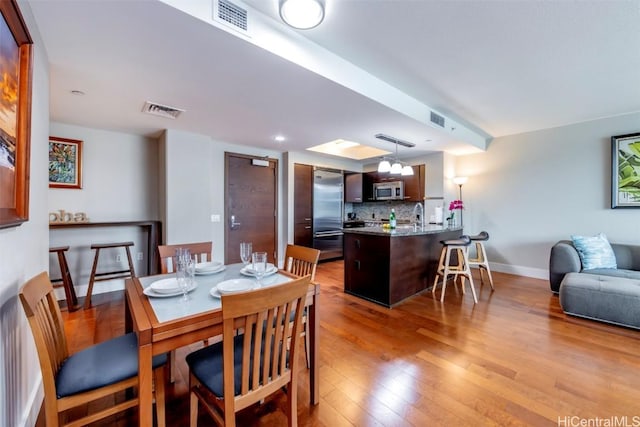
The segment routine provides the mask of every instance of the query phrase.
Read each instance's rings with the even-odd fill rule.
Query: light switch
[[[211,222],[221,222],[221,215],[217,214],[212,214],[210,218],[211,218]]]

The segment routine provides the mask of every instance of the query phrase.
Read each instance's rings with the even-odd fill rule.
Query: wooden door
[[[240,257],[240,241],[252,242],[253,252],[264,251],[268,253],[268,262],[276,263],[277,219],[277,160],[261,158],[225,152],[225,264],[241,262]]]

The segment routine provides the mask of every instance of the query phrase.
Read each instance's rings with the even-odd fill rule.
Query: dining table
[[[166,279],[174,278],[175,274],[154,275],[127,279],[125,283],[125,331],[137,333],[139,360],[139,425],[147,427],[153,424],[152,397],[153,384],[152,357],[187,345],[222,335],[222,306],[217,286],[222,282],[241,278],[255,280],[241,263],[222,266],[220,272],[196,274],[193,288],[188,292],[189,300],[184,302],[180,291],[174,294],[154,292],[153,283]],[[319,365],[318,361],[319,331],[318,309],[319,287],[318,283],[311,283],[306,298],[307,321],[306,332],[309,336],[310,385],[310,403],[315,406],[319,401]],[[260,287],[275,286],[292,280],[298,277],[283,270],[275,269],[272,274],[262,277]]]

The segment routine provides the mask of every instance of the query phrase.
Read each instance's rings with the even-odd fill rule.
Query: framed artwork
[[[32,41],[17,4],[15,0],[0,1],[0,73],[3,77],[0,81],[0,151],[0,228],[15,227],[29,220],[29,176],[32,69]]]
[[[49,188],[63,188],[78,189],[82,188],[82,141],[70,139],[54,137],[49,137]]]
[[[635,133],[626,135],[612,136],[611,140],[612,144],[612,183],[611,194],[612,198],[611,203],[611,208],[636,208],[640,207],[640,133]]]

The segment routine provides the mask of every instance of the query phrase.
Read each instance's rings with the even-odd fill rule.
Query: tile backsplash
[[[351,203],[346,203],[344,208],[345,210],[345,220],[348,212],[356,212],[357,219],[368,220],[388,220],[392,208],[395,209],[397,220],[410,221],[415,221],[414,208],[418,202],[387,201],[387,202]],[[429,222],[431,216],[435,214],[436,207],[443,207],[443,199],[430,199],[425,202],[423,206],[426,207],[425,218],[426,222]]]

